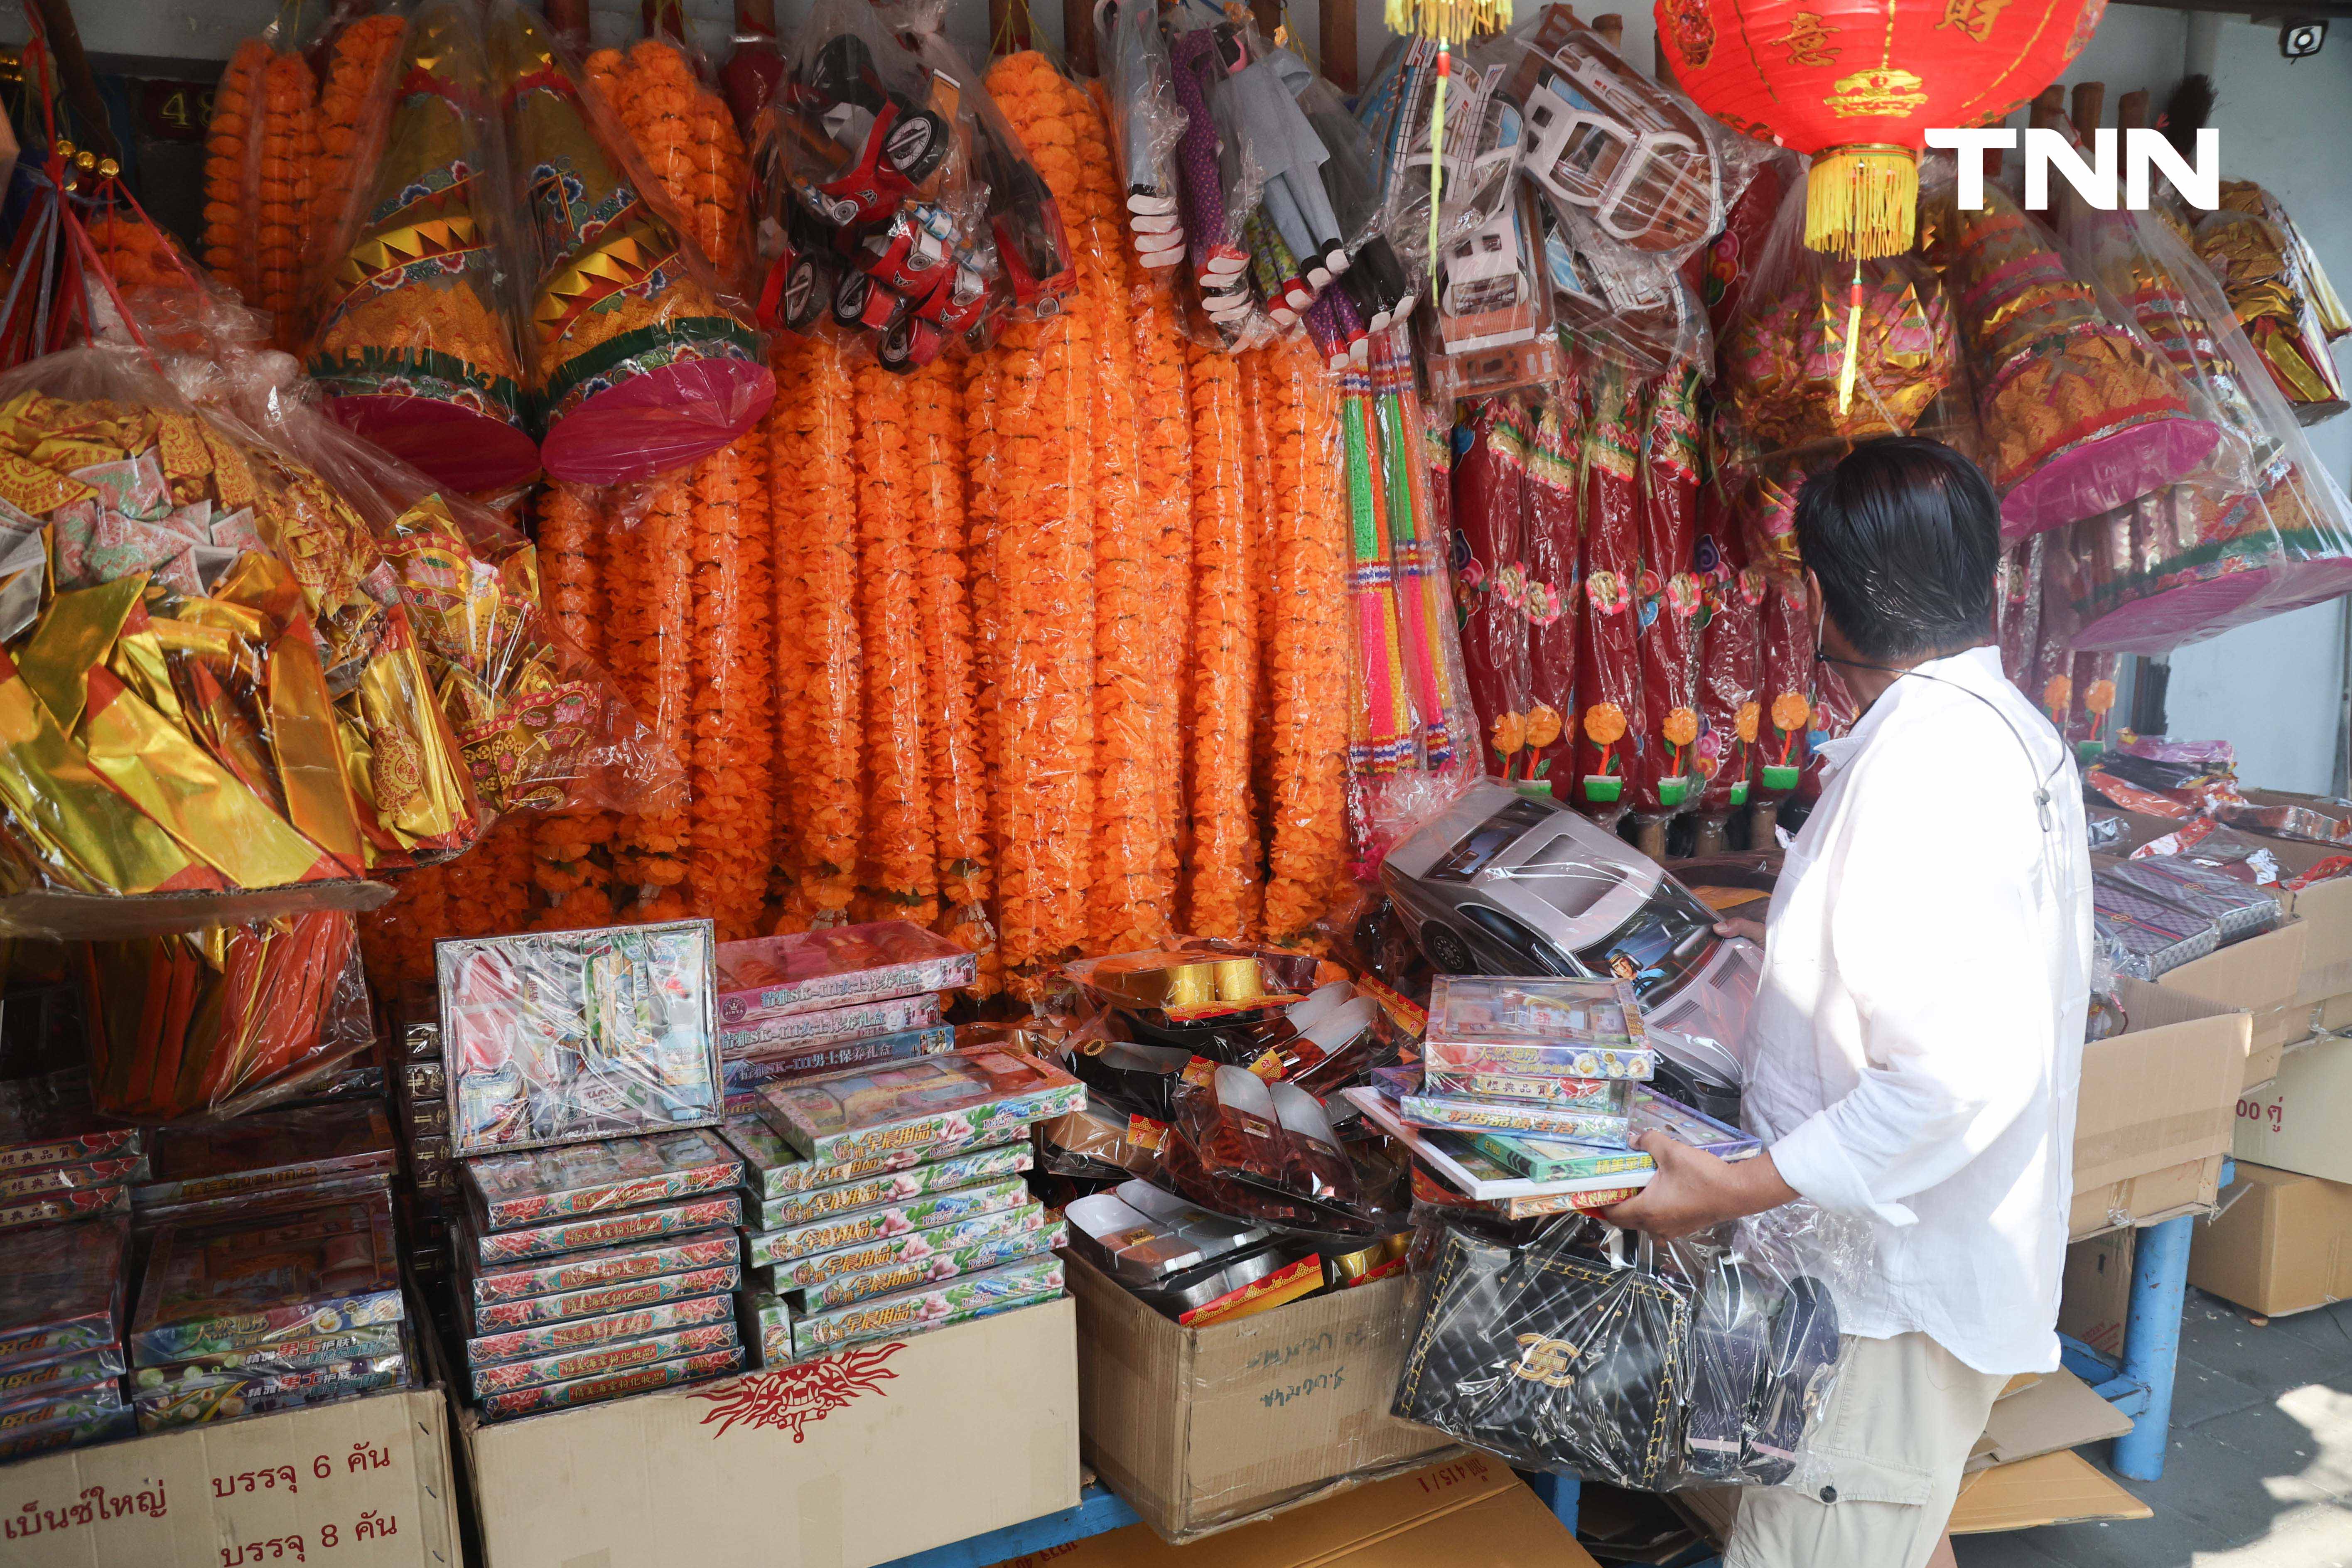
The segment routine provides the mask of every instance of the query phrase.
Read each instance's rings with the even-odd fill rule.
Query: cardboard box
[[[2228,946],[2166,973],[2157,984],[2163,989],[2246,1011],[2252,1016],[2244,1084],[2262,1082],[2276,1071],[2277,1048],[2311,1033],[2312,1004],[2298,1003],[2306,944],[2305,926],[2300,920],[2291,920],[2282,926]]]
[[[2248,1092],[2239,1103],[2232,1145],[2238,1158],[2253,1163],[2340,1182],[2352,1181],[2352,1139],[2344,1134],[2352,1122],[2352,1039],[2324,1037],[2287,1056],[2274,1079]]]
[[[2214,1154],[2095,1189],[2076,1191],[2070,1210],[2069,1240],[2076,1242],[2133,1226],[2146,1225],[2185,1215],[2210,1212],[2218,1201],[2221,1171],[2226,1156]]]
[[[1996,1401],[1983,1434],[1969,1459],[1970,1469],[2011,1464],[2122,1435],[2131,1429],[2133,1422],[2072,1373],[2062,1369],[2041,1377],[2032,1386]]]
[[[2315,1026],[2318,1030],[2330,1032],[2352,1030],[2352,993],[2333,997],[2320,1004],[2315,1016]]]
[[[2120,1357],[2126,1321],[2135,1233],[2126,1227],[2088,1241],[2078,1241],[2067,1248],[2062,1278],[2062,1295],[2057,1323],[2058,1331],[2110,1357]]]
[[[1211,1328],[1186,1329],[1154,1310],[1081,1258],[1069,1259],[1069,1287],[1077,1302],[1084,1453],[1099,1476],[1166,1540],[1181,1542],[1397,1471],[1451,1447],[1444,1434],[1389,1415],[1414,1321],[1414,1280],[1383,1279]]]
[[[2011,1465],[1998,1466],[1966,1477],[1948,1528],[1953,1535],[1981,1533],[2097,1520],[2151,1519],[2152,1510],[2076,1453],[2062,1451]]]
[[[331,1562],[338,1568],[455,1568],[461,1562],[446,1401],[438,1388],[392,1391],[337,1404],[165,1432],[0,1465],[0,1514],[7,1535],[0,1555],[10,1568],[209,1568],[268,1561]]]
[[[1076,1506],[1079,1489],[1075,1309],[1066,1299],[908,1338],[859,1345],[814,1362],[488,1426],[468,1412],[459,1425],[481,1524],[481,1568],[862,1568]]]
[[[1593,1560],[1532,1492],[1499,1459],[1467,1455],[1227,1531],[1187,1547],[1171,1546],[1139,1523],[1063,1548],[1010,1559],[1001,1568],[1597,1568]]]
[[[2121,1001],[2132,1026],[2126,1034],[2084,1046],[2074,1151],[2074,1195],[2069,1232],[2077,1238],[2195,1202],[2206,1163],[2227,1152],[2244,1068],[2250,1026],[2247,1014],[2162,986],[2126,979],[2120,982]]]
[[[2241,1161],[2221,1215],[2195,1230],[2189,1277],[2190,1284],[2257,1312],[2273,1316],[2305,1310],[2352,1296],[2352,1185]]]

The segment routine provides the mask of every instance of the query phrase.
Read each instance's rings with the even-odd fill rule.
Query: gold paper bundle
[[[281,889],[446,857],[473,841],[484,819],[426,672],[396,579],[366,526],[310,468],[177,402],[163,384],[107,350],[51,355],[0,381],[0,730],[8,743],[0,773],[0,891],[49,889],[107,895]]]
[[[1861,314],[1852,350],[1856,374],[1850,399],[1840,397],[1853,302],[1853,275],[1809,257],[1790,284],[1768,298],[1752,288],[1723,345],[1721,363],[1728,401],[1759,457],[1823,442],[1907,434],[1953,376],[1958,353],[1949,308],[1932,272],[1907,257],[1864,263],[1861,268]]]
[[[373,1038],[353,918],[341,912],[310,912],[243,927],[214,927],[193,933],[86,944],[82,949],[92,1047],[92,1103],[107,1115],[148,1122],[247,1110],[351,1055]]]
[[[2328,345],[2352,329],[2352,318],[2298,229],[2272,195],[2252,181],[2222,182],[2221,209],[2201,219],[2195,231],[2198,253],[2221,279],[2231,307],[2261,362],[2303,423],[2310,424],[2347,408],[2347,395]]]
[[[2170,366],[2153,347],[2103,314],[2091,290],[2070,276],[2055,247],[2002,190],[1988,184],[1982,210],[1959,211],[1946,194],[1932,220],[1936,259],[1957,307],[1986,447],[1982,459],[2002,498],[2003,535],[2010,540],[2121,507],[2183,479],[2211,455],[2223,432],[2197,415]]]
[[[486,70],[476,25],[462,6],[440,0],[421,8],[409,24],[380,131],[381,151],[364,176],[353,229],[335,237],[336,257],[326,273],[308,365],[341,421],[452,489],[473,493],[522,482],[539,468],[502,270],[515,248],[499,231],[510,205],[488,124]]]
[[[509,145],[539,238],[539,273],[530,289],[529,333],[545,427],[540,456],[550,476],[596,485],[639,479],[690,462],[732,442],[764,415],[775,394],[757,333],[721,302],[709,264],[643,194],[647,177],[583,92],[572,64],[560,56],[542,22],[511,0],[502,0],[490,14],[493,78],[504,104]]]

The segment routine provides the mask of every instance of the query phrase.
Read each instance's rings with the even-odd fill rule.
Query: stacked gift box
[[[975,983],[976,956],[909,921],[883,921],[722,944],[718,952],[718,1016],[728,1110],[736,1115],[754,1114],[764,1086],[950,1050],[953,1033],[941,1020],[940,994]]]
[[[1377,1070],[1370,1087],[1349,1089],[1347,1098],[1373,1122],[1412,1152],[1416,1196],[1441,1205],[1470,1200],[1497,1204],[1507,1217],[1522,1218],[1618,1201],[1651,1179],[1654,1163],[1632,1146],[1641,1134],[1654,1128],[1727,1159],[1754,1153],[1757,1142],[1655,1090],[1650,1084],[1657,1060],[1630,983],[1616,980],[1440,976],[1433,984],[1420,1066]]]
[[[0,1249],[0,1460],[125,1436],[134,1429],[134,1417],[123,1392],[123,1325],[129,1257],[128,1223],[121,1217],[48,1226],[12,1233]],[[0,1163],[22,1150],[22,1145],[0,1151]]]
[[[358,1099],[249,1114],[221,1125],[165,1129],[154,1134],[150,1173],[131,1190],[135,1228],[144,1234],[166,1224],[191,1225],[331,1203],[365,1203],[388,1213],[398,1157],[392,1126],[379,1100]]]
[[[736,1228],[743,1214],[744,1162],[714,1130],[693,1130],[534,1150],[467,1162],[459,1295],[467,1321],[466,1355],[467,1385],[488,1418],[498,1419],[588,1403],[731,1372],[742,1364],[736,1296],[741,1279]]]
[[[414,1359],[389,1204],[378,1194],[215,1218],[165,1222],[152,1235],[127,1342],[134,1405],[142,1431],[334,1403],[410,1383]]]
[[[138,1129],[101,1126],[89,1104],[87,1072],[76,1069],[0,1082],[0,1266],[5,1266],[7,1232],[123,1214],[131,1207],[131,1186],[148,1174],[147,1140]]]
[[[1059,1297],[1065,1279],[1054,1251],[1066,1233],[1031,1195],[1023,1173],[1032,1166],[1031,1127],[1084,1104],[1085,1087],[1057,1068],[1027,1056],[987,1046],[764,1087],[758,1121],[730,1124],[744,1152],[759,1224],[744,1238],[751,1279],[751,1310],[764,1365],[819,1353],[860,1341],[937,1328]]]
[[[394,1058],[390,1068],[394,1120],[404,1156],[404,1179],[399,1200],[411,1245],[410,1260],[420,1283],[432,1294],[454,1271],[451,1231],[461,1212],[463,1197],[459,1163],[452,1154],[446,1071],[442,1059],[440,1023],[428,1006],[419,1006],[394,1031]]]

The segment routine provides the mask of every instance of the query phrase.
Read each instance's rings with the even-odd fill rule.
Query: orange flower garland
[[[1255,647],[1261,651],[1269,647],[1272,628],[1270,595],[1266,591],[1276,522],[1272,493],[1272,436],[1269,407],[1276,396],[1270,351],[1257,351],[1237,356],[1241,375],[1241,411],[1244,433],[1244,513],[1247,525],[1244,581],[1251,598]],[[1253,733],[1251,786],[1255,798],[1267,799],[1271,789],[1271,728],[1259,721]],[[1251,700],[1253,712],[1262,717],[1270,712],[1269,668],[1261,658],[1255,667]]]
[[[1002,942],[1007,970],[1024,994],[1034,994],[1045,968],[1079,946],[1085,935],[1094,816],[1094,508],[1090,421],[1097,352],[1087,311],[1078,308],[1040,323],[1017,323],[1006,330],[994,361],[996,571],[1001,586],[1004,647],[995,689],[999,755],[995,797]],[[1076,192],[1079,180],[1077,133],[1062,82],[1045,58],[1032,49],[1007,57],[990,70],[986,84],[1051,189]]]
[[[986,910],[992,889],[986,782],[978,739],[972,617],[965,586],[965,440],[961,391],[962,367],[940,361],[914,374],[908,382],[909,456],[914,485],[909,501],[922,679],[921,722],[942,912],[937,930],[982,956],[981,994],[994,991],[995,933]]]
[[[693,563],[690,552],[690,491],[686,479],[674,476],[656,481],[644,499],[643,517],[606,547],[607,664],[655,743],[688,761],[688,713],[693,678]],[[626,815],[614,833],[612,848],[616,887],[615,918],[625,921],[681,918],[689,909],[682,889],[688,824],[680,810]]]
[[[826,341],[790,339],[779,353],[779,396],[771,418],[771,520],[774,547],[779,761],[778,787],[793,803],[787,870],[792,879],[779,931],[797,931],[843,921],[854,889],[861,822],[861,655],[856,617],[857,547],[855,470],[850,421],[854,387],[841,348]]]
[[[250,240],[258,253],[257,293],[247,301],[272,313],[273,339],[278,347],[292,352],[300,346],[305,249],[310,232],[310,214],[316,196],[320,151],[314,76],[299,52],[272,57],[263,71],[263,109],[258,124],[258,225]]]
[[[686,759],[689,789],[691,907],[714,918],[721,942],[757,936],[765,895],[774,823],[772,682],[774,651],[765,441],[756,431],[696,463],[683,482],[689,493],[688,548],[693,581],[692,675]]]
[[[364,116],[401,45],[405,25],[397,16],[378,16],[361,18],[341,30],[331,46],[325,81],[320,87],[317,113],[320,158],[317,200],[311,208],[305,254],[315,266],[334,243],[354,192]]]
[[[1130,300],[1137,362],[1139,504],[1150,547],[1150,678],[1166,719],[1154,730],[1150,774],[1153,837],[1157,847],[1150,893],[1160,908],[1173,911],[1179,868],[1179,832],[1184,818],[1184,734],[1180,700],[1190,651],[1192,531],[1192,440],[1187,346],[1168,276],[1136,276]]]
[[[606,602],[601,579],[606,545],[605,524],[592,495],[570,485],[555,485],[547,490],[539,509],[538,549],[542,600],[551,628],[596,661],[604,661]],[[541,925],[600,925],[609,915],[609,867],[594,856],[611,841],[615,823],[614,815],[595,810],[551,813],[534,825],[532,878],[551,903]]]
[[[261,254],[253,216],[259,205],[255,137],[264,111],[264,77],[272,58],[268,44],[253,38],[237,47],[215,89],[214,110],[207,129],[204,220],[204,261],[215,278],[248,303],[258,303],[261,292]]]
[[[857,590],[865,670],[866,813],[859,879],[866,894],[856,912],[862,919],[903,918],[927,925],[937,917],[935,842],[926,783],[922,660],[911,512],[917,484],[908,446],[909,398],[905,379],[870,363],[856,372],[856,510],[860,552]]]
[[[1186,780],[1192,835],[1184,909],[1185,930],[1202,936],[1240,937],[1249,933],[1254,924],[1257,839],[1251,798],[1251,711],[1256,663],[1255,603],[1247,581],[1246,455],[1240,368],[1233,356],[1194,343],[1190,352],[1190,387],[1193,421],[1193,616],[1183,724],[1190,742]]]
[[[617,86],[600,79],[599,85],[678,219],[723,278],[731,278],[740,264],[745,209],[751,180],[744,145],[723,100],[700,81],[682,48],[667,38],[646,38],[631,47]]]
[[[1337,393],[1325,379],[1321,357],[1303,336],[1266,351],[1264,379],[1268,391],[1274,526],[1267,565],[1265,668],[1270,763],[1268,872],[1265,897],[1265,931],[1277,943],[1306,942],[1341,882],[1348,856],[1344,795],[1349,725],[1350,519],[1339,478],[1340,434]]]

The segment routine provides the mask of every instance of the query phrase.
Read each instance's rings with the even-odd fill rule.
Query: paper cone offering
[[[379,154],[357,203],[354,232],[335,237],[339,256],[328,272],[308,366],[341,421],[447,486],[469,493],[528,480],[539,467],[538,450],[529,433],[505,269],[514,253],[499,231],[511,207],[487,122],[485,69],[474,23],[454,4],[429,4],[419,10],[406,31]]]
[[[539,272],[530,291],[529,353],[534,356],[545,429],[541,458],[551,477],[600,485],[644,478],[692,461],[730,442],[764,415],[775,394],[755,332],[720,303],[709,267],[640,194],[643,178],[589,107],[568,62],[559,57],[541,21],[512,4],[499,5],[490,16],[493,77],[503,101],[510,149],[538,237]]]
[[[2151,345],[2104,315],[2090,289],[2072,278],[2048,238],[1997,185],[1986,185],[1984,209],[1961,212],[1947,201],[1935,215],[1936,257],[1958,310],[1986,447],[1981,458],[2001,497],[2004,538],[2012,539],[2125,506],[2189,474],[2215,450],[2221,428],[2196,415],[2169,365]]]
[[[51,356],[0,380],[0,892],[45,888],[100,894],[276,889],[439,858],[468,845],[483,826],[478,805],[427,678],[395,580],[365,525],[310,467],[185,405],[124,356],[87,349]]]

